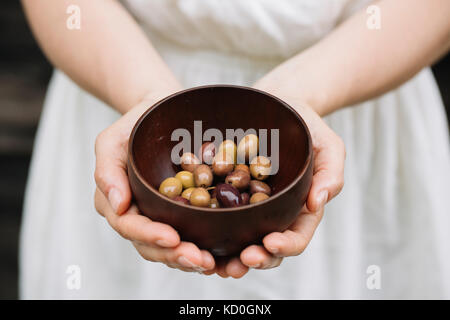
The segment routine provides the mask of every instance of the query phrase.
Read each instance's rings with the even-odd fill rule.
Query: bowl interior
[[[131,152],[134,163],[140,176],[156,193],[161,182],[168,177],[174,176],[182,168],[171,161],[172,148],[180,142],[171,140],[173,130],[181,128],[187,129],[191,135],[192,152],[197,154],[198,150],[194,150],[194,121],[201,121],[202,127],[201,136],[208,128],[216,128],[221,131],[225,139],[226,129],[236,129],[240,128],[245,131],[249,129],[267,129],[268,155],[271,156],[271,129],[279,129],[279,169],[276,175],[270,176],[266,182],[272,187],[273,194],[279,193],[296,179],[303,170],[305,166],[310,148],[307,130],[297,113],[279,99],[259,91],[249,88],[233,86],[207,86],[190,89],[176,94],[159,102],[144,114],[138,122],[131,139]]]

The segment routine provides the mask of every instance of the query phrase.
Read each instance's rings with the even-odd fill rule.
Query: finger
[[[281,264],[282,258],[274,256],[267,251],[263,246],[253,245],[248,247],[241,252],[240,259],[244,265],[256,269],[269,269],[277,266]]]
[[[201,268],[205,270],[213,270],[215,266],[215,260],[211,253],[206,250],[201,250],[202,257],[202,261]]]
[[[235,257],[226,263],[225,268],[225,272],[230,276],[236,279],[238,279],[242,277],[248,272],[249,268],[241,262],[239,258]]]
[[[120,235],[126,239],[147,244],[151,244],[164,247],[174,247],[180,244],[180,238],[177,232],[169,225],[157,222],[154,222],[147,217],[139,214],[136,206],[132,206],[127,212],[128,213],[121,216],[116,215],[113,211],[110,204],[102,193],[97,190],[96,193],[96,209],[104,215],[108,222]]]
[[[127,210],[130,205],[132,197],[127,174],[127,156],[126,152],[128,138],[121,139],[110,131],[103,131],[97,138],[95,145],[96,161],[96,167],[94,176],[97,185],[100,190],[108,199],[114,212],[118,214],[122,214]]]
[[[214,270],[214,272],[218,275],[223,278],[228,278],[229,276],[229,275],[226,271],[226,266],[228,259],[224,258],[218,258],[216,262],[216,266]]]
[[[133,243],[138,251],[144,259],[155,262],[160,262],[180,268],[186,268],[194,270],[198,272],[204,271],[203,264],[203,259],[202,252],[194,244],[187,242],[181,242],[176,248],[166,248],[155,246],[140,244],[142,243]]]
[[[289,228],[289,229],[281,233],[279,232],[275,232],[268,235],[263,239],[263,243],[267,251],[279,257],[295,256],[300,254],[305,250],[313,236],[316,229],[320,222],[323,215],[323,209],[313,213],[305,210],[301,213],[293,224]]]
[[[312,184],[308,195],[307,204],[308,209],[312,212],[318,211],[329,201],[340,192],[344,183],[345,146],[342,139],[335,135],[327,126],[326,131],[330,132],[325,137],[317,138],[315,149],[316,149],[314,161],[314,172]]]

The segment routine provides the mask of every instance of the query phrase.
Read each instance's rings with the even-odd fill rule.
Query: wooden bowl
[[[202,249],[209,250],[214,256],[225,256],[238,254],[248,245],[260,243],[263,237],[272,232],[286,230],[295,219],[305,202],[312,182],[313,166],[312,144],[310,134],[304,121],[288,104],[269,94],[252,88],[228,85],[213,85],[193,88],[176,93],[160,101],[147,110],[137,122],[130,136],[128,155],[128,174],[135,201],[141,213],[156,221],[168,224],[178,231],[182,240],[192,242]],[[264,202],[233,208],[212,209],[195,207],[171,200],[158,192],[159,185],[165,178],[173,176],[182,169],[171,161],[171,150],[179,141],[171,141],[171,133],[178,128],[184,128],[190,131],[193,141],[194,121],[202,120],[203,132],[209,128],[219,128],[225,137],[225,129],[268,129],[268,139],[270,143],[270,129],[279,129],[279,154],[280,164],[278,173],[268,178],[267,182],[272,188],[272,196]]]

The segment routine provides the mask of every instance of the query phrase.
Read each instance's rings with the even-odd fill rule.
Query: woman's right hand
[[[195,271],[200,272],[213,270],[215,266],[214,258],[208,251],[200,249],[192,243],[181,241],[177,231],[170,226],[162,223],[152,221],[147,217],[139,214],[137,207],[131,203],[132,196],[127,175],[127,152],[129,136],[134,125],[140,116],[147,108],[166,96],[178,90],[176,89],[148,96],[113,124],[98,135],[95,146],[96,161],[95,178],[97,186],[95,194],[95,207],[100,214],[104,216],[113,229],[126,239],[130,240],[143,258],[150,261],[161,262],[172,268],[176,268],[186,271]]]

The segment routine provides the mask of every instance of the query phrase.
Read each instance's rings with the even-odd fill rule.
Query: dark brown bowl
[[[289,105],[277,98],[264,92],[246,87],[226,85],[212,85],[193,88],[176,93],[158,102],[145,112],[137,122],[130,136],[128,156],[128,174],[135,202],[142,213],[153,220],[171,225],[178,231],[182,240],[195,243],[199,248],[208,250],[216,256],[236,255],[250,244],[260,243],[263,237],[272,232],[285,230],[295,219],[304,204],[311,185],[313,168],[311,137],[304,121]],[[194,120],[202,120],[203,132],[209,128],[219,128],[225,136],[225,129],[268,129],[268,135],[270,139],[270,129],[279,129],[279,154],[280,164],[278,174],[269,177],[267,182],[272,188],[273,195],[266,201],[236,208],[225,208],[215,209],[195,207],[171,200],[158,192],[159,185],[165,178],[173,176],[181,169],[171,161],[171,150],[179,142],[171,140],[171,133],[178,128],[186,128],[193,136]]]

